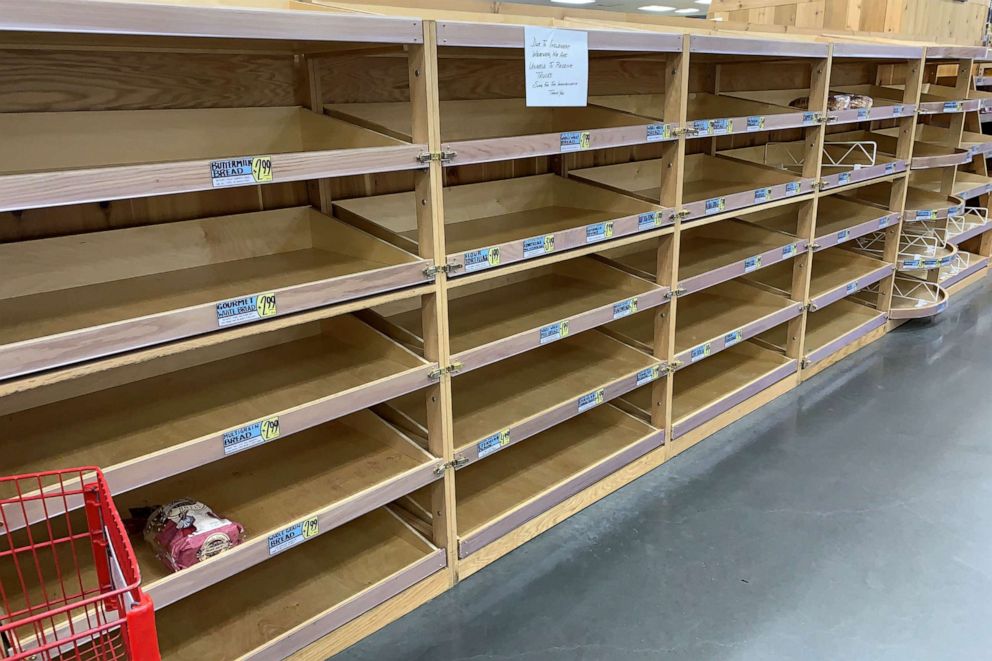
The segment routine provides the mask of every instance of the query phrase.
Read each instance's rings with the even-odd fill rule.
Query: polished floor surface
[[[496,562],[440,597],[335,657],[335,661],[514,661],[830,659],[913,660],[992,658],[992,282],[986,282],[955,300],[935,322],[908,324]]]

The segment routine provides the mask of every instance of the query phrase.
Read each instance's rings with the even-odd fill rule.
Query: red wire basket
[[[160,661],[152,601],[140,589],[140,576],[137,561],[103,475],[97,468],[81,468],[0,478],[0,659],[87,661],[119,660]]]

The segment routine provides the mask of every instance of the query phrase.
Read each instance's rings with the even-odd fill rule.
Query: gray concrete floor
[[[987,283],[957,299],[939,320],[903,327],[491,565],[442,596],[339,655],[334,661],[482,660],[561,661],[683,659],[992,659],[992,350],[992,283]]]

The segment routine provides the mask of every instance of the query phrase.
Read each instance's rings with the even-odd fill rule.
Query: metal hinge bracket
[[[443,149],[439,152],[426,152],[422,153],[417,156],[417,161],[422,164],[428,164],[432,162],[437,162],[444,163],[452,161],[457,155],[455,151],[447,149]]]
[[[676,217],[679,219],[684,219],[691,216],[692,212],[686,209],[682,209],[673,213],[673,221]]]
[[[673,360],[669,366],[669,373],[675,372],[678,368],[684,365],[684,361]]]
[[[808,358],[804,357],[801,361],[801,369],[807,369],[810,365],[811,364]]]
[[[454,362],[447,366],[437,368],[428,373],[428,378],[432,380],[439,380],[443,374],[454,374],[458,372],[462,369],[463,365],[461,362]]]
[[[434,265],[425,268],[423,272],[425,277],[432,279],[436,277],[439,272],[443,272],[449,275],[463,267],[461,264],[445,264],[440,266]]]
[[[462,456],[456,456],[451,462],[443,463],[437,466],[434,470],[434,474],[439,476],[443,474],[446,469],[450,468],[456,470],[469,463],[468,459]]]
[[[669,300],[685,294],[687,291],[685,287],[678,286],[665,294],[665,299]]]

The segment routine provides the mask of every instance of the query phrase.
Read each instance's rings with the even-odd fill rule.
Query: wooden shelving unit
[[[581,23],[589,48],[587,107],[528,107],[524,59],[526,27],[513,22],[340,13],[312,2],[301,9],[68,0],[35,0],[5,7],[0,33],[10,63],[0,81],[0,337],[0,452],[10,473],[98,464],[124,512],[190,495],[247,527],[244,544],[170,575],[135,536],[145,587],[155,600],[163,659],[282,658],[326,658],[433,597],[525,542],[910,319],[939,314],[955,293],[986,276],[992,251],[990,142],[978,123],[992,102],[971,77],[987,49],[716,33]],[[828,109],[829,94],[872,96],[871,108]],[[272,541],[305,524],[316,533],[287,549]],[[14,527],[38,525],[45,512],[31,510]]]

